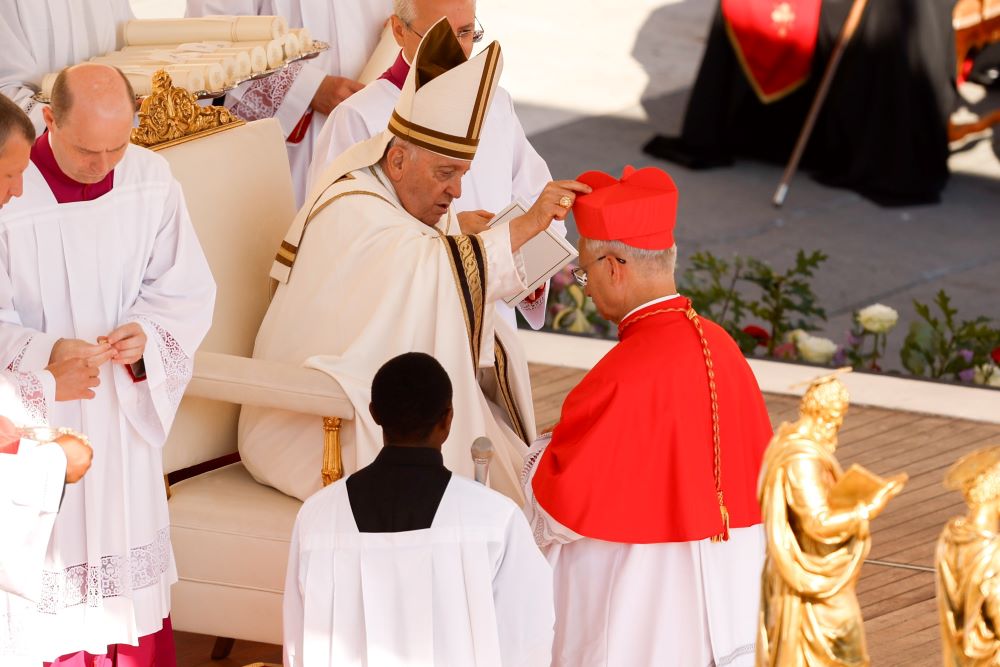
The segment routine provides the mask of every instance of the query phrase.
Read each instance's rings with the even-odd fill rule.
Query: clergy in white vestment
[[[92,460],[92,450],[85,437],[65,431],[50,443],[38,443],[22,439],[14,423],[0,415],[0,526],[4,535],[0,545],[0,663],[6,667],[37,667],[41,661],[33,607],[38,600],[45,554],[66,484],[77,483],[89,468]],[[0,378],[0,400],[5,408],[15,402],[13,384],[7,376]]]
[[[293,531],[284,596],[284,650],[286,667],[411,667],[432,665],[462,667],[550,667],[554,619],[551,570],[536,546],[518,505],[473,481],[452,474],[444,464],[441,452],[453,419],[453,390],[447,373],[431,355],[409,352],[387,362],[376,374],[372,383],[370,412],[384,433],[384,446],[373,463],[309,498],[300,511]]]
[[[307,190],[307,177],[316,141],[329,113],[363,86],[356,81],[376,47],[384,24],[392,12],[392,0],[187,0],[186,16],[227,15],[278,15],[284,17],[291,28],[305,28],[313,38],[327,43],[331,46],[315,59],[292,64],[276,75],[242,85],[227,95],[226,107],[245,120],[273,117],[279,121],[285,134],[297,206],[302,206]]]
[[[677,294],[673,275],[677,252],[673,234],[678,194],[670,177],[658,168],[627,169],[620,180],[596,171],[578,177],[594,189],[577,200],[573,210],[580,234],[580,265],[575,276],[603,317],[618,324],[619,342],[568,395],[551,438],[534,445],[525,468],[526,511],[535,537],[553,566],[557,620],[552,663],[558,667],[633,667],[638,665],[753,666],[764,540],[755,488],[763,454],[771,435],[770,421],[753,373],[734,341],[719,326],[698,316],[687,299]]]
[[[117,655],[117,665],[145,665],[172,659],[169,588],[176,581],[160,451],[191,373],[193,356],[210,325],[216,287],[186,211],[182,190],[162,157],[128,142],[135,107],[132,90],[120,72],[102,65],[84,64],[63,71],[54,84],[51,106],[43,110],[47,131],[35,141],[24,180],[24,195],[0,209],[0,364],[17,375],[25,405],[36,423],[72,427],[88,434],[96,447],[93,466],[82,482],[67,488],[46,555],[35,618],[41,637],[41,659],[67,665],[83,664],[91,656]],[[71,358],[89,358],[110,353],[110,360],[99,367],[99,385],[86,400],[60,401],[56,388],[30,383],[31,373]]]
[[[443,17],[447,17],[467,57],[485,34],[476,17],[476,0],[395,0],[392,21],[393,34],[401,49],[396,61],[382,76],[339,105],[328,117],[317,140],[309,173],[310,186],[320,178],[331,163],[351,146],[381,133],[385,128],[396,105],[420,39],[433,24]],[[552,177],[545,162],[530,144],[516,114],[510,94],[498,85],[484,123],[478,148],[470,172],[464,177],[462,195],[453,204],[459,213],[481,212],[497,213],[517,199],[531,205]],[[532,328],[538,329],[544,324],[548,290],[547,283],[532,296],[519,304],[518,309]],[[502,301],[497,303],[498,312],[513,327],[517,327],[514,309]],[[554,221],[552,227],[565,237],[565,225],[560,221]]]
[[[84,437],[63,432],[51,443],[24,447],[15,423],[30,427],[30,417],[25,411],[22,387],[47,385],[62,400],[85,398],[98,383],[97,366],[108,359],[98,359],[91,363],[76,359],[50,365],[46,370],[25,373],[33,377],[24,380],[7,371],[0,373],[0,522],[3,538],[0,542],[0,663],[6,667],[37,666],[40,661],[36,656],[37,644],[30,629],[33,613],[31,602],[37,600],[45,554],[65,484],[77,482],[89,468],[92,460],[92,450]],[[11,100],[0,95],[0,208],[22,193],[23,173],[28,167],[35,130],[28,116]]]
[[[0,5],[0,44],[4,53],[0,57],[0,92],[13,100],[29,115],[37,132],[43,131],[42,104],[35,102],[31,97],[40,90],[45,75],[119,48],[119,27],[133,16],[128,0],[4,0]]]
[[[491,485],[512,498],[521,499],[519,478],[524,452],[535,431],[527,365],[514,330],[494,314],[493,302],[526,289],[520,246],[546,229],[554,217],[564,217],[576,193],[590,189],[572,181],[551,182],[525,215],[480,233],[463,232],[450,203],[461,194],[462,178],[476,152],[482,124],[502,65],[499,43],[468,61],[448,22],[442,19],[424,38],[387,131],[343,154],[314,188],[278,251],[271,275],[280,283],[256,338],[254,357],[314,367],[330,374],[342,385],[357,412],[343,430],[343,467],[349,473],[372,462],[381,446],[380,432],[367,413],[372,376],[385,360],[409,350],[430,353],[443,364],[456,388],[456,419],[443,449],[446,465],[456,473],[472,476],[468,445],[479,436],[490,437],[497,449]],[[286,411],[245,407],[241,414],[239,448],[246,468],[257,480],[303,500],[321,487],[322,419]]]

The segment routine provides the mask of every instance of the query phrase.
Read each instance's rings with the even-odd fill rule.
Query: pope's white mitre
[[[500,78],[503,62],[500,44],[495,41],[472,59],[467,59],[447,19],[441,19],[423,37],[412,66],[402,88],[400,98],[390,119],[388,130],[394,135],[435,153],[463,160],[472,160],[477,149],[483,124]]]
[[[470,161],[475,157],[482,128],[502,71],[501,46],[495,41],[471,60],[466,57],[448,21],[442,18],[423,37],[387,129],[379,135],[355,145],[335,159],[315,184],[304,205],[299,211],[278,251],[270,275],[280,282],[288,282],[307,223],[328,204],[343,196],[361,194],[356,184],[344,178],[352,172],[379,163],[393,137],[398,137],[426,150],[451,158]]]

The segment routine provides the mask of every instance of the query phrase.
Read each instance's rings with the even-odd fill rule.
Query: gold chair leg
[[[323,417],[324,445],[322,475],[322,482],[324,487],[343,478],[343,467],[340,434],[342,418]]]

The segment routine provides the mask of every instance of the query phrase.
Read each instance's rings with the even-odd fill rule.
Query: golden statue
[[[988,447],[969,454],[954,464],[945,477],[945,488],[961,491],[970,510],[966,516],[953,518],[946,526],[939,538],[936,555],[937,581],[937,596],[942,634],[944,664],[948,667],[974,667],[1000,664],[1000,544],[1000,447]]]
[[[759,493],[767,543],[767,552],[762,579],[762,595],[757,648],[757,667],[869,666],[862,617],[854,589],[862,564],[871,547],[869,524],[901,490],[906,480],[905,473],[886,481],[855,465],[844,473],[834,455],[838,432],[843,423],[849,402],[848,392],[834,374],[814,381],[801,401],[798,422],[781,424],[764,457]]]

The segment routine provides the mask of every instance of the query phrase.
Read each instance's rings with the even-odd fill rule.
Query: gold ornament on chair
[[[199,105],[195,96],[185,89],[174,87],[170,76],[162,69],[153,74],[152,93],[143,100],[138,114],[139,120],[138,126],[131,131],[131,143],[156,150],[246,123],[223,107]]]
[[[953,518],[946,526],[939,539],[936,552],[937,594],[945,666],[951,667],[1000,665],[1000,550],[1000,445],[978,450],[962,458],[950,468],[945,478],[945,487],[962,493],[970,510],[965,516]]]
[[[871,547],[869,524],[901,490],[907,478],[904,474],[885,480],[856,465],[845,473],[835,457],[837,435],[849,406],[849,395],[836,374],[814,380],[801,401],[798,421],[781,425],[768,447],[763,465],[759,493],[765,529],[767,554],[762,579],[762,595],[757,648],[757,667],[824,667],[869,665],[861,612],[854,589],[863,562]]]

